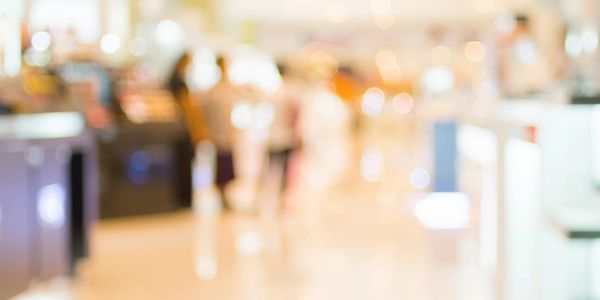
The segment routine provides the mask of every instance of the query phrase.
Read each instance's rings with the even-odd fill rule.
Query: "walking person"
[[[215,182],[220,192],[223,206],[227,209],[231,207],[225,192],[227,187],[235,178],[235,171],[233,155],[233,143],[235,130],[231,122],[231,115],[234,103],[238,95],[237,88],[232,85],[228,79],[227,66],[227,62],[223,56],[217,57],[217,65],[220,71],[221,77],[219,82],[211,89],[206,93],[202,100],[208,133],[209,138],[213,143],[217,149],[216,158]]]

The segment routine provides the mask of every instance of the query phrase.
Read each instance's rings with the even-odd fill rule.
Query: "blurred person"
[[[233,149],[234,129],[231,120],[231,115],[234,103],[238,95],[237,88],[232,85],[228,79],[227,66],[227,61],[223,56],[219,56],[216,61],[221,77],[219,82],[205,94],[202,100],[208,133],[209,138],[217,148],[215,178],[216,184],[221,194],[222,203],[225,208],[230,208],[229,202],[226,196],[225,190],[229,183],[235,179],[235,172],[233,156]]]
[[[189,97],[189,89],[186,82],[186,73],[191,62],[191,58],[187,52],[185,52],[178,58],[172,71],[168,83],[168,87],[178,101],[181,101],[188,97]]]
[[[550,83],[552,74],[550,67],[552,64],[548,61],[547,52],[550,50],[539,47],[538,42],[532,34],[531,25],[531,21],[527,15],[517,15],[515,18],[515,28],[502,44],[499,55],[501,87],[505,96],[517,98],[531,96],[542,91]]]
[[[192,145],[196,145],[206,138],[206,129],[202,119],[201,107],[194,101],[192,99],[190,91],[186,82],[186,75],[192,59],[188,53],[183,53],[177,61],[174,67],[168,82],[168,88],[171,92],[181,107],[187,127],[188,133],[190,137],[190,141]]]
[[[178,154],[178,168],[182,173],[176,175],[181,179],[177,181],[181,182],[180,197],[181,202],[186,206],[191,203],[192,193],[192,184],[191,180],[192,166],[192,162],[195,156],[195,147],[207,136],[202,114],[201,107],[192,99],[190,91],[186,82],[186,75],[192,59],[188,53],[183,53],[176,62],[170,77],[167,83],[167,87],[173,95],[181,109],[186,126],[187,138],[179,145]]]
[[[282,84],[279,90],[268,98],[274,110],[274,118],[271,127],[268,143],[269,158],[267,170],[271,171],[275,168],[279,168],[280,179],[279,190],[279,196],[285,199],[285,192],[287,191],[290,168],[290,157],[301,147],[301,141],[299,129],[299,123],[301,110],[300,103],[301,91],[289,76],[287,66],[282,63],[278,63],[277,68],[282,80]]]

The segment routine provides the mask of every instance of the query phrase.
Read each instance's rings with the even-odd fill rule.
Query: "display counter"
[[[97,216],[97,167],[96,148],[94,135],[86,130],[82,117],[77,113],[66,112],[28,115],[4,116],[0,118],[0,299],[6,299],[28,288],[30,284],[59,276],[74,275],[77,261],[89,254],[89,242],[90,230]]]
[[[459,129],[459,172],[464,175],[459,188],[480,205],[479,218],[482,262],[496,279],[496,298],[504,299],[595,299],[600,292],[600,276],[593,276],[598,265],[595,261],[599,251],[592,245],[600,236],[599,202],[600,192],[598,188],[600,147],[597,141],[600,133],[599,107],[589,105],[559,105],[532,100],[528,101],[506,101],[498,105],[493,116],[481,122],[463,122]]]
[[[117,117],[111,130],[99,136],[99,153],[101,164],[101,216],[105,218],[121,217],[174,211],[191,205],[191,166],[193,150],[184,121],[181,116],[177,105],[170,92],[150,89],[141,91],[139,90],[122,93],[118,102],[123,113]]]
[[[135,124],[124,120],[119,123],[114,134],[111,138],[99,141],[99,149],[101,165],[101,216],[105,218],[120,217],[173,211],[191,204],[191,146],[185,142],[188,141],[184,125],[178,122],[162,123],[151,123]]]

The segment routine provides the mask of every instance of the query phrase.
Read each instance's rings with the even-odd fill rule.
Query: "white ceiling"
[[[356,23],[366,22],[372,20],[371,1],[377,1],[388,2],[397,21],[425,21],[429,22],[478,18],[491,12],[501,10],[514,1],[522,2],[531,0],[219,0],[222,17],[233,19],[249,19],[261,22],[330,22],[334,20],[343,20],[347,22]]]

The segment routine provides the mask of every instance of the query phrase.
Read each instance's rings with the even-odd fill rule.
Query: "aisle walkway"
[[[196,216],[191,211],[168,215],[102,222],[97,231],[92,259],[80,267],[81,277],[71,284],[65,284],[67,292],[64,299],[126,299],[130,300],[173,299],[309,299],[485,299],[479,293],[482,283],[476,274],[474,246],[468,239],[468,232],[431,233],[423,229],[411,212],[411,201],[404,196],[387,203],[377,199],[377,187],[356,182],[303,199],[293,212],[279,218],[259,217],[248,215]],[[61,291],[61,283],[55,283],[49,287]]]
[[[78,277],[74,282],[58,281],[44,285],[23,299],[141,300],[188,299],[276,300],[365,299],[458,300],[489,300],[486,285],[477,266],[478,254],[475,230],[435,232],[424,228],[413,214],[414,202],[422,196],[409,186],[409,172],[414,167],[405,163],[413,158],[399,164],[392,174],[378,183],[369,183],[361,178],[359,158],[343,173],[345,179],[333,187],[321,189],[307,185],[285,214],[229,214],[215,215],[184,212],[168,215],[142,217],[101,222],[94,235],[92,259],[81,264]],[[384,158],[390,147],[403,147],[394,139],[376,138],[366,140],[377,141]],[[396,149],[398,153],[415,153],[414,149]]]

